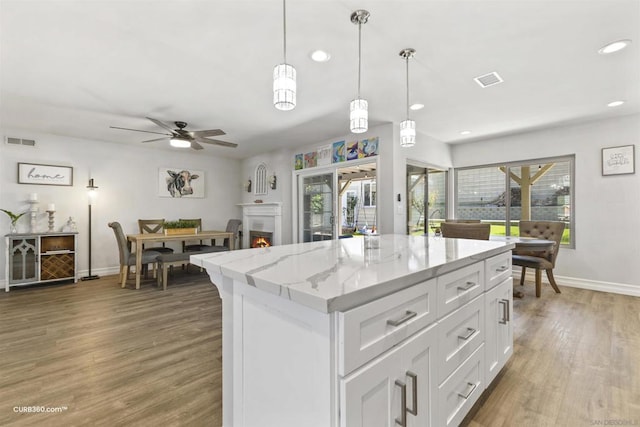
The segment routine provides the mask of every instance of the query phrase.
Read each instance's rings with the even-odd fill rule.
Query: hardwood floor
[[[166,292],[159,291],[152,281],[143,282],[141,290],[120,289],[115,275],[90,282],[19,289],[0,293],[0,426],[221,426],[221,309],[219,296],[206,275],[192,268],[188,274],[177,269]],[[561,287],[563,293],[558,296],[545,287],[541,298],[535,299],[533,283],[524,286],[525,298],[514,303],[515,341],[513,356],[492,387],[464,422],[464,426],[578,426],[601,425],[640,425],[640,298]],[[60,413],[16,413],[13,408],[22,406],[68,407]]]
[[[15,288],[0,297],[0,426],[217,426],[221,424],[221,306],[217,291],[206,274],[191,268],[188,274],[177,269],[166,292],[157,289],[154,281],[145,281],[137,292],[130,281],[127,289],[120,289],[115,275],[89,282],[24,289]],[[13,408],[24,406],[68,407],[60,413],[15,413]]]

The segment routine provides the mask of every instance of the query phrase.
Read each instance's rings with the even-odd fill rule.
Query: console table
[[[7,253],[5,271],[5,291],[9,293],[10,287],[66,280],[78,281],[77,272],[77,232],[52,232],[50,233],[29,233],[9,234],[5,235]]]

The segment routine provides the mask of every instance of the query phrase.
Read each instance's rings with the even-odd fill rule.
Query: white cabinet
[[[486,383],[488,385],[496,376],[511,356],[513,352],[513,324],[511,318],[513,304],[512,287],[512,278],[510,277],[500,284],[488,291],[485,295],[486,328],[485,333]]]
[[[340,402],[341,412],[340,427],[388,427],[396,425],[411,427],[419,427],[437,426],[437,406],[434,401],[436,394],[435,366],[437,336],[435,324],[410,338],[388,353],[357,370],[341,381]]]

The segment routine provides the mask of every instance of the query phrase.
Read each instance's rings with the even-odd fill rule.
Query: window
[[[407,164],[407,233],[419,235],[428,233],[429,229],[435,231],[440,227],[440,223],[446,218],[447,190],[447,179],[448,175],[447,171],[417,165]]]
[[[473,167],[456,169],[455,174],[456,199],[455,204],[455,215],[457,219],[478,219],[491,224],[491,233],[498,235],[519,235],[518,225],[520,220],[541,220],[564,221],[566,225],[561,244],[575,247],[575,237],[573,201],[574,169],[574,156],[567,156],[486,166]]]
[[[363,185],[363,200],[364,198],[363,206],[368,207],[376,207],[376,182],[364,182]]]

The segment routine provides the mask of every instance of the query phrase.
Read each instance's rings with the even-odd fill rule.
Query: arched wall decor
[[[256,167],[255,174],[255,188],[254,195],[266,195],[267,193],[268,186],[267,173],[267,169],[265,163],[261,163]]]

